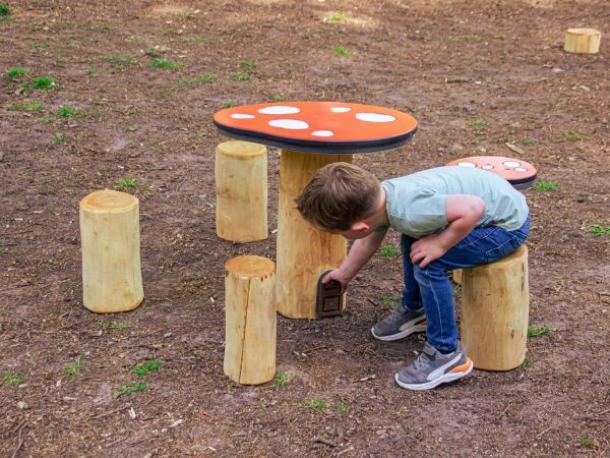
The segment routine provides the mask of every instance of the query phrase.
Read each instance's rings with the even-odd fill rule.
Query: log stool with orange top
[[[525,359],[529,308],[528,263],[528,249],[524,244],[514,252],[498,261],[468,269],[454,270],[454,280],[462,286],[461,324],[460,328],[461,340],[467,353],[478,369],[502,371],[513,369],[521,365]],[[536,179],[536,170],[534,166],[519,159],[496,156],[476,156],[456,160],[447,164],[465,167],[476,167],[498,174],[509,181],[517,189],[524,189],[530,187]]]
[[[234,138],[281,147],[278,222],[276,292],[279,313],[292,318],[316,318],[316,294],[318,279],[323,272],[338,266],[345,257],[347,246],[346,240],[341,236],[319,231],[303,219],[296,208],[294,201],[315,172],[323,166],[337,161],[352,162],[353,153],[369,153],[398,147],[405,143],[416,130],[416,120],[405,113],[377,106],[336,102],[284,102],[276,104],[259,104],[235,107],[217,112],[214,116],[214,122],[221,132]]]

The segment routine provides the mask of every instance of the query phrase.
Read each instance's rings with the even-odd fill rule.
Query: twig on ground
[[[321,443],[330,447],[334,448],[338,447],[336,446],[338,445],[322,437],[315,437],[314,440],[315,443]]]
[[[12,455],[12,458],[16,457],[24,442],[24,440],[22,437],[22,431],[25,426],[26,426],[27,422],[25,420],[19,429],[18,434],[18,444]]]

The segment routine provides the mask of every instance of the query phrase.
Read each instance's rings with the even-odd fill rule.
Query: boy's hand
[[[322,280],[322,284],[328,284],[332,280],[339,282],[341,286],[341,293],[344,294],[351,279],[352,278],[347,278],[340,269],[334,269],[327,274]]]
[[[419,261],[419,267],[422,268],[426,267],[429,263],[443,256],[447,250],[440,241],[438,235],[429,235],[418,240],[411,245],[410,258],[413,264]]]

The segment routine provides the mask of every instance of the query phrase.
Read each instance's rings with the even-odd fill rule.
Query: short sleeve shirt
[[[466,194],[480,197],[485,202],[485,211],[476,226],[496,225],[510,231],[519,229],[527,218],[529,211],[524,195],[518,191],[505,179],[491,172],[479,169],[453,166],[445,166],[422,171],[409,175],[383,181],[382,186],[386,193],[386,210],[390,227],[413,238],[419,238],[442,231],[448,224],[446,213],[447,195]]]

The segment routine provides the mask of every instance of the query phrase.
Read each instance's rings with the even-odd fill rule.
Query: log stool
[[[564,45],[564,51],[571,53],[588,54],[596,54],[599,50],[601,38],[601,32],[598,30],[590,28],[568,28],[565,34]]]
[[[111,313],[128,311],[137,307],[143,300],[143,293],[140,258],[139,202],[135,196],[126,193],[110,190],[102,190],[91,193],[80,201],[80,225],[82,256],[83,302],[86,308],[97,313]]]
[[[256,256],[238,256],[225,262],[225,311],[226,315],[224,369],[224,373],[235,382],[242,384],[261,384],[272,380],[275,374],[276,350],[275,264],[267,258]]]
[[[528,324],[529,300],[528,271],[528,250],[523,244],[515,252],[496,262],[463,270],[462,287],[461,326],[460,324],[461,339],[465,349],[477,369],[500,371],[506,371],[520,366],[525,359]]]
[[[266,239],[268,235],[267,206],[267,150],[265,146],[260,144],[242,141],[228,141],[218,145],[216,149],[215,164],[216,204],[216,227],[217,235],[224,239],[236,242],[247,242]]]

